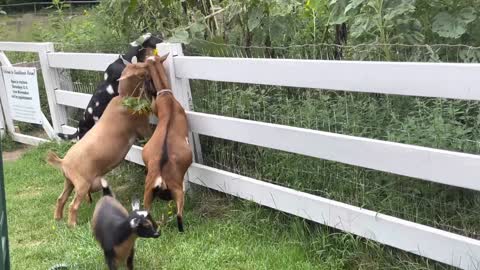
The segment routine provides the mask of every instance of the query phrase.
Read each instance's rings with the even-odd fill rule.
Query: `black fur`
[[[169,189],[164,190],[159,187],[155,187],[154,190],[154,195],[160,199],[165,201],[169,201],[173,199],[173,197]]]
[[[113,194],[109,186],[105,187],[102,187],[102,190],[103,196],[108,196],[113,197]]]
[[[80,139],[94,126],[96,121],[101,117],[105,109],[112,98],[118,95],[118,87],[119,83],[118,81],[126,65],[123,60],[131,63],[133,58],[136,57],[138,62],[144,62],[146,54],[145,48],[155,48],[157,43],[161,43],[163,41],[160,37],[151,36],[140,46],[131,46],[127,53],[122,55],[107,67],[105,74],[107,74],[106,78],[97,88],[84,112],[83,119],[80,120],[77,130],[74,134],[69,134],[59,133],[58,136],[63,139]]]
[[[177,224],[179,232],[184,232],[183,219],[182,217],[178,216],[177,217]]]
[[[156,238],[160,235],[156,231],[158,227],[149,213],[146,218],[135,211],[129,214],[127,214],[118,207],[118,204],[114,203],[115,199],[109,195],[105,195],[105,192],[111,193],[107,186],[104,190],[104,196],[100,200],[101,206],[98,210],[96,222],[93,226],[93,229],[95,237],[104,251],[105,260],[110,270],[112,269],[116,269],[115,260],[117,256],[115,253],[115,248],[125,242],[133,233],[140,237],[151,238]],[[128,269],[133,269],[133,256],[134,252],[133,248],[127,259],[127,265]],[[131,221],[135,219],[138,221],[138,226],[132,229]],[[151,226],[144,225],[150,223]],[[126,258],[117,258],[123,260]]]

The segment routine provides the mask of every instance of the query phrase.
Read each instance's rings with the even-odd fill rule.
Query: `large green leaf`
[[[180,29],[176,29],[173,34],[167,41],[171,43],[183,43],[188,44],[189,42],[189,35],[187,31],[185,29],[181,28]]]
[[[384,8],[384,19],[388,21],[403,15],[411,13],[415,11],[415,1],[413,0],[387,0],[389,1],[385,1],[383,8]]]
[[[324,6],[324,4],[325,0],[307,0],[306,5],[307,8],[318,11],[319,10]]]
[[[461,9],[458,15],[459,19],[464,22],[468,24],[474,21],[477,17],[475,9],[472,7],[468,7]]]
[[[351,35],[353,38],[357,38],[361,36],[363,35],[361,34],[367,33],[374,34],[371,31],[374,25],[375,25],[371,19],[367,16],[359,16],[357,17],[356,17],[352,26],[351,27]]]
[[[248,27],[250,30],[251,31],[258,27],[259,26],[264,15],[263,9],[256,7],[258,8],[254,8],[249,12],[248,21]]]
[[[331,10],[330,15],[330,19],[329,24],[332,25],[341,24],[347,21],[349,19],[348,18],[345,14],[346,5],[347,1],[345,0],[331,0],[330,3],[330,8]]]
[[[349,12],[351,10],[355,9],[359,6],[363,4],[366,0],[354,0],[350,2],[346,7],[344,13],[345,11],[345,14]]]
[[[452,38],[456,39],[460,37],[467,31],[467,27],[469,23],[473,22],[476,18],[475,10],[472,8],[463,8],[459,13],[454,16],[447,12],[441,12],[435,16],[432,26],[432,31],[436,33],[441,37]]]

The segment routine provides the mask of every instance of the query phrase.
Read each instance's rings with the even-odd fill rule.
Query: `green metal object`
[[[2,157],[1,142],[0,145],[0,270],[10,270],[9,249],[8,235],[7,222],[6,200],[5,193],[4,177],[3,168],[3,162]]]

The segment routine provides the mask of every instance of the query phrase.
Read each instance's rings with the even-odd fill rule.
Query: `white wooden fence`
[[[206,166],[201,165],[198,134],[250,144],[416,178],[420,181],[428,181],[480,191],[480,156],[469,154],[377,140],[208,114],[192,111],[189,79],[194,79],[348,91],[472,100],[480,100],[480,64],[400,63],[303,60],[221,58],[183,56],[180,44],[160,44],[158,48],[161,54],[169,52],[170,56],[165,63],[175,96],[187,110],[191,131],[191,140],[195,144],[196,161],[188,171],[188,181],[201,185],[335,228],[431,259],[464,269],[480,269],[480,241],[427,226],[287,188]],[[75,129],[66,125],[65,106],[85,109],[90,98],[89,94],[75,93],[59,88],[57,68],[102,71],[118,56],[111,54],[55,53],[51,43],[16,43],[0,42],[0,51],[26,51],[39,53],[53,124],[44,126],[51,138],[56,138],[51,130],[71,133]],[[25,143],[38,143],[43,141],[36,138],[15,133],[8,109],[5,91],[0,77],[0,97],[8,130],[15,140]],[[141,148],[134,145],[126,159],[142,165]],[[2,65],[10,64],[4,54],[0,53]]]

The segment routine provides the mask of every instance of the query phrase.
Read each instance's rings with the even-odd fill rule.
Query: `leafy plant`
[[[476,20],[477,16],[476,11],[473,7],[466,7],[452,14],[446,11],[438,13],[433,19],[432,30],[440,36],[447,38],[452,38],[456,39],[461,37],[462,35],[466,33],[469,24]]]

